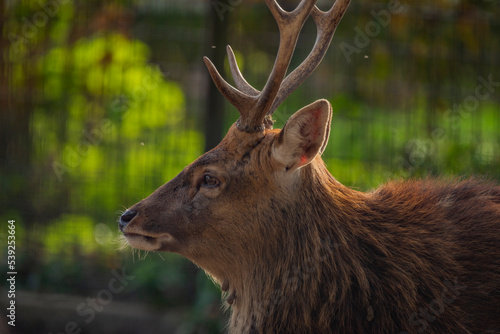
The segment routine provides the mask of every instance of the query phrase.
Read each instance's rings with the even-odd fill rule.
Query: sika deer
[[[284,12],[275,1],[265,0],[278,24],[281,38],[276,63],[262,92],[249,85],[241,75],[231,48],[227,49],[232,73],[237,89],[225,82],[210,61],[204,60],[218,89],[239,111],[241,116],[218,146],[187,166],[179,175],[125,212],[118,224],[130,246],[145,250],[177,252],[201,267],[221,286],[232,314],[229,327],[231,333],[497,333],[500,327],[500,186],[473,180],[453,182],[430,180],[390,183],[370,193],[362,193],[343,186],[330,175],[320,157],[327,143],[331,119],[331,106],[327,100],[319,100],[297,111],[281,130],[273,129],[272,114],[281,103],[317,66],[326,52],[334,32],[350,1],[337,0],[329,12],[321,12],[312,0],[303,0],[293,12]],[[318,27],[318,37],[311,53],[299,67],[285,77],[298,36],[304,22],[310,14]]]

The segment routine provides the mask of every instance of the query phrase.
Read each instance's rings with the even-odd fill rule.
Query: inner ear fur
[[[323,153],[327,145],[330,129],[332,113],[332,109],[330,103],[324,99],[315,101],[311,104],[304,107],[292,115],[281,131],[277,140],[273,148],[273,155],[276,160],[285,165],[286,170],[295,170],[305,166],[311,162],[317,155]]]

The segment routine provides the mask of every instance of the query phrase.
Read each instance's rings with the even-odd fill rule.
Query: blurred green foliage
[[[119,251],[119,236],[115,220],[126,207],[147,196],[203,153],[203,89],[209,82],[201,61],[205,41],[204,20],[210,8],[201,2],[189,8],[181,1],[159,7],[139,1],[61,1],[59,6],[47,8],[54,1],[20,1],[8,3],[1,34],[8,43],[1,51],[2,95],[2,145],[0,208],[2,220],[15,219],[17,224],[19,287],[28,290],[92,295],[102,287],[111,269],[126,266],[137,278],[130,289],[119,298],[147,302],[160,307],[190,306],[180,333],[220,332],[223,325],[219,316],[219,292],[200,269],[174,254],[146,254]],[[457,176],[478,174],[500,180],[500,88],[495,87],[486,98],[473,100],[482,78],[500,82],[498,62],[500,55],[499,3],[492,1],[443,1],[436,2],[405,3],[400,14],[391,16],[391,22],[348,60],[339,47],[341,43],[355,44],[356,33],[376,18],[371,13],[386,10],[388,3],[374,1],[354,2],[338,28],[331,50],[316,73],[284,103],[275,116],[279,128],[292,113],[317,98],[329,98],[334,108],[332,131],[324,159],[331,173],[342,183],[364,190],[373,188],[390,179],[432,175]],[[276,26],[264,5],[244,0],[241,5],[226,13],[230,40],[241,68],[248,80],[258,88],[264,83],[274,60],[277,43]],[[296,66],[308,53],[315,38],[315,28],[308,22],[291,65]],[[228,105],[225,121],[226,129],[237,117],[237,113]],[[3,223],[0,238],[5,239],[6,228]],[[2,253],[2,273],[6,264]]]

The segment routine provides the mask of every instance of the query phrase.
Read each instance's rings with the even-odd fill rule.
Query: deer
[[[331,175],[321,157],[328,142],[332,119],[332,107],[326,99],[320,99],[296,111],[281,129],[274,129],[272,117],[276,109],[314,70],[322,60],[340,21],[349,6],[350,0],[336,0],[327,12],[316,7],[316,0],[302,0],[293,11],[284,11],[275,0],[265,1],[278,26],[280,39],[275,63],[261,92],[243,78],[231,47],[226,50],[235,87],[223,78],[209,59],[203,58],[213,81],[221,93],[241,114],[219,144],[187,166],[174,178],[122,214],[117,224],[129,246],[146,251],[162,251],[180,254],[204,270],[222,291],[223,303],[230,313],[228,333],[497,333],[500,328],[500,186],[494,182],[476,178],[393,180],[369,192],[362,192],[343,185]],[[312,17],[317,27],[317,38],[309,54],[302,63],[287,75],[288,68],[302,27],[308,17]]]

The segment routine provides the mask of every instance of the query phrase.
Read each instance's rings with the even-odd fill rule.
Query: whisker
[[[164,262],[165,260],[161,254],[157,251],[154,252],[157,254]]]

